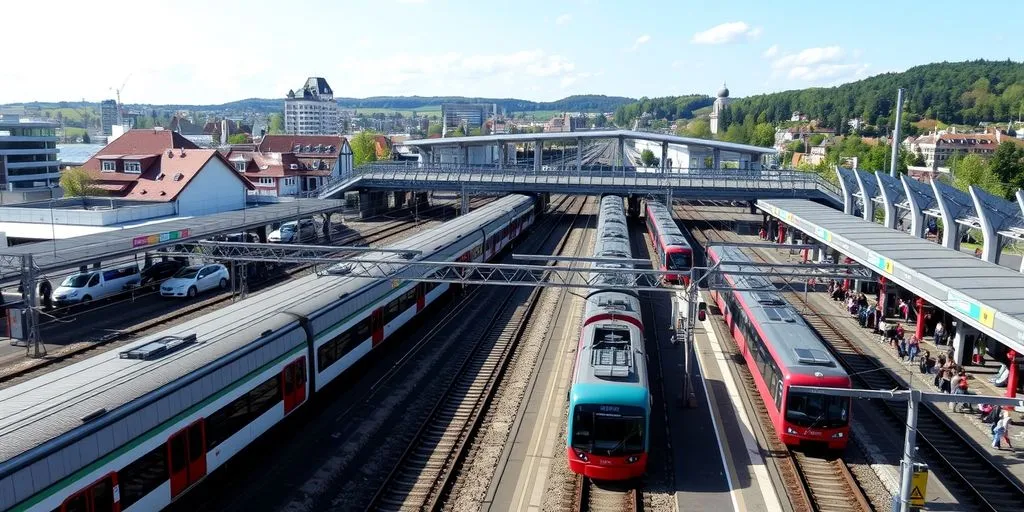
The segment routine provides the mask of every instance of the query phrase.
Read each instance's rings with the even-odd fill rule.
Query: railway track
[[[794,510],[799,511],[835,512],[872,510],[869,499],[851,473],[846,462],[841,458],[818,458],[788,447],[779,441],[764,402],[756,392],[750,392],[756,388],[751,371],[743,364],[741,371],[748,395],[755,407],[759,422],[766,433],[765,438],[769,445],[769,450],[775,457],[776,464]],[[714,227],[699,210],[693,209],[687,215],[699,217],[699,221],[708,224],[708,228],[691,229],[691,233],[704,245],[713,237],[719,239],[714,241],[735,241],[735,235],[728,231],[722,231]],[[731,336],[725,336],[733,353],[738,355],[738,348]]]
[[[228,302],[235,298],[235,294],[227,293],[198,302],[189,304],[171,312],[123,329],[114,330],[94,341],[74,343],[61,349],[42,359],[27,359],[20,363],[0,369],[0,385],[6,385],[12,381],[21,381],[53,365],[71,360],[76,360],[99,349],[120,341],[125,341],[151,330],[171,323]],[[367,233],[347,236],[335,242],[339,245],[359,243],[367,245],[386,241],[418,226],[410,222],[413,218],[411,213],[374,229]],[[310,270],[315,265],[301,265],[287,269],[283,276],[279,274],[269,276],[261,280],[252,282],[256,286],[271,285],[278,281],[285,280]],[[120,300],[99,307],[115,309],[125,300]],[[446,206],[441,206],[418,212],[420,218],[424,214]]]
[[[525,306],[516,305],[515,295],[513,287],[501,297],[498,304],[488,309],[492,312],[489,320],[476,324],[481,335],[464,337],[465,341],[476,340],[455,373],[455,377],[428,414],[405,451],[372,498],[367,510],[439,510],[444,503],[474,438],[528,325],[538,303],[541,289],[533,289]],[[588,200],[573,198],[574,225]],[[570,228],[559,243],[555,254],[564,253],[571,233]],[[503,328],[499,323],[502,313],[514,307],[511,319]],[[542,244],[553,234],[560,222],[552,222]]]
[[[800,451],[789,451],[799,466],[804,485],[814,504],[814,510],[821,512],[848,512],[869,511],[873,509],[864,495],[860,490],[859,486],[844,461],[840,459],[834,459],[810,457]]]
[[[586,477],[578,476],[577,481],[576,502],[575,512],[642,512],[642,494],[638,489],[621,487],[605,483],[598,484]]]

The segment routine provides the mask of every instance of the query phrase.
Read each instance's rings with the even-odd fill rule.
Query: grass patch
[[[1015,244],[1003,248],[1002,254],[1019,255],[1024,255],[1024,248]],[[978,249],[983,249],[982,244],[966,242],[960,242],[961,249],[966,249],[971,252],[972,252]]]

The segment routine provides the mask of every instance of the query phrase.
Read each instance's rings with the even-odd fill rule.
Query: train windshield
[[[596,455],[613,456],[623,456],[644,452],[645,441],[644,437],[646,417],[644,409],[639,407],[606,405],[591,405],[577,405],[574,411],[571,444],[573,448]]]
[[[691,254],[687,253],[671,252],[668,255],[668,269],[673,270],[689,270],[691,267]]]
[[[786,420],[798,426],[824,428],[838,428],[848,425],[850,398],[844,397],[810,394],[791,391],[788,395],[787,403]]]

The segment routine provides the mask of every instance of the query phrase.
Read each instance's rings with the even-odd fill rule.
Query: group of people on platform
[[[920,373],[934,376],[933,382],[939,392],[955,395],[969,395],[969,376],[965,368],[955,362],[954,351],[952,347],[935,357],[927,350],[921,351],[921,340],[912,333],[907,333],[900,321],[887,321],[876,298],[875,307],[871,306],[865,294],[852,292],[844,288],[839,281],[831,280],[826,291],[833,300],[842,303],[847,311],[857,318],[862,327],[869,328],[879,335],[879,342],[890,346],[900,360],[913,364],[917,362]],[[1003,441],[1012,450],[1009,432],[1011,421],[1011,408],[985,404],[978,411],[983,422],[991,424],[992,447],[1000,450]],[[937,321],[934,327],[933,334],[935,346],[947,345],[951,333],[942,321]],[[911,322],[914,312],[909,302],[901,299],[897,307],[900,319]],[[970,403],[950,402],[950,408],[955,412],[975,412]],[[926,324],[931,319],[930,315],[925,317]]]

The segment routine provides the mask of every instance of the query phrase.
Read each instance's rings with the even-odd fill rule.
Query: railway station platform
[[[958,362],[965,363],[974,347],[966,340],[976,331],[987,335],[1017,354],[1024,354],[1024,300],[1019,293],[1024,287],[1024,274],[996,264],[987,262],[963,253],[809,201],[784,199],[780,200],[758,200],[757,207],[779,221],[804,233],[812,239],[838,251],[884,278],[951,315],[959,324],[954,342]]]
[[[832,300],[822,291],[808,294],[808,301],[818,312],[829,316],[833,324],[839,326],[848,338],[858,343],[860,349],[874,356],[877,361],[885,365],[897,378],[913,388],[937,392],[933,382],[934,374],[921,374],[917,364],[901,360],[893,349],[869,329],[861,327],[856,318],[846,312],[842,304]],[[947,405],[936,405],[933,409],[956,426],[995,461],[1017,479],[1019,486],[1024,482],[1024,422],[1020,413],[1013,413],[1010,434],[1014,449],[997,450],[991,447],[992,438],[990,424],[982,423],[979,413],[954,412]],[[986,365],[972,365],[965,367],[969,377],[969,393],[996,396],[1003,394],[1003,390],[988,381],[997,371],[996,363],[990,360]],[[922,353],[927,350],[934,357],[948,349],[948,345],[936,346],[933,339],[927,338],[921,344]]]

